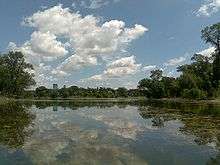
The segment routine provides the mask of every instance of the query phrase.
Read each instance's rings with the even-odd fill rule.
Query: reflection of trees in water
[[[207,165],[219,165],[220,163],[220,153],[215,157],[217,158],[211,158],[207,163]]]
[[[184,112],[200,114],[200,115],[219,116],[220,118],[220,105],[217,105],[213,103],[208,104],[206,103],[198,103],[184,102],[180,102],[161,100],[131,100],[120,100],[115,99],[111,100],[85,100],[81,99],[83,100],[69,100],[61,101],[63,100],[45,101],[36,101],[30,102],[32,101],[23,102],[23,104],[28,106],[35,105],[36,105],[36,107],[40,109],[44,109],[48,107],[59,106],[66,108],[67,107],[73,110],[76,110],[80,108],[87,107],[93,107],[101,109],[102,108],[106,108],[116,106],[120,108],[124,108],[129,105],[131,106],[146,107],[156,107],[160,109],[162,108],[171,109],[176,109]]]
[[[173,120],[178,120],[182,121],[183,125],[184,126],[179,129],[182,133],[190,135],[194,135],[195,137],[194,141],[199,145],[205,145],[209,143],[213,143],[216,144],[216,148],[220,151],[220,117],[214,117],[213,112],[207,110],[204,114],[204,109],[199,107],[200,108],[196,109],[195,108],[190,111],[190,107],[186,108],[188,109],[187,111],[171,109],[150,107],[139,107],[139,110],[140,114],[143,118],[152,119],[152,126],[156,126],[159,127],[164,126],[165,122]],[[211,160],[207,163],[210,165],[220,164],[220,152],[216,158],[209,159]],[[210,112],[212,113],[210,115],[209,112]]]
[[[107,100],[103,101],[98,100],[94,101],[95,100],[89,101],[81,101],[77,100],[77,101],[44,101],[26,102],[25,105],[36,105],[37,108],[42,109],[49,107],[53,107],[54,112],[55,111],[59,110],[59,106],[65,108],[63,109],[69,108],[73,110],[76,110],[80,108],[87,107],[94,107],[97,109],[102,109],[116,106],[119,108],[124,108],[129,105],[132,106],[139,106],[141,116],[144,118],[152,119],[153,126],[163,127],[165,122],[178,119],[184,123],[184,127],[180,129],[183,133],[193,134],[198,138],[195,140],[199,145],[199,143],[204,144],[211,142],[215,139],[219,133],[220,127],[220,109],[219,105],[211,104],[184,103],[184,102],[161,101],[155,100],[145,100],[137,101],[139,100],[127,101],[123,101],[117,100],[112,102]]]
[[[152,125],[155,126],[159,125],[160,126],[165,124],[163,123],[169,121],[173,120],[177,120],[177,119],[183,122],[184,126],[179,130],[182,132],[188,134],[192,134],[196,136],[195,142],[202,145],[205,144],[213,142],[218,142],[220,139],[220,117],[216,117],[204,115],[200,115],[199,111],[194,112],[196,111],[189,112],[191,111],[186,111],[170,109],[162,108],[164,109],[149,107],[141,107],[139,108],[140,114],[143,118],[152,119]],[[159,124],[154,124],[157,123]]]
[[[34,118],[34,115],[30,114],[23,106],[15,103],[10,103],[8,104],[7,104],[0,106],[0,143],[3,145],[5,145],[11,148],[17,148],[23,145],[26,137],[30,135],[32,133],[26,129],[31,123]]]
[[[116,106],[120,108],[126,108],[129,104],[126,102],[106,102],[100,101],[102,102],[94,101],[96,102],[90,101],[62,101],[64,102],[56,101],[37,101],[33,102],[24,102],[24,106],[25,105],[29,106],[34,105],[38,108],[40,109],[44,109],[48,107],[53,107],[53,110],[58,110],[57,107],[63,107],[65,110],[67,107],[73,110],[76,110],[80,108],[89,107],[94,107],[98,109],[102,109]]]
[[[185,125],[179,130],[187,134],[192,134],[196,136],[195,142],[198,144],[206,144],[211,142],[216,141],[216,137],[220,136],[219,130],[220,130],[220,109],[219,105],[211,104],[186,103],[182,102],[163,101],[155,100],[145,100],[137,101],[139,100],[127,101],[102,101],[98,100],[96,101],[92,101],[48,101],[50,102],[44,101],[28,102],[24,104],[29,106],[33,104],[36,105],[37,108],[42,109],[49,107],[53,107],[54,112],[55,111],[59,110],[58,106],[64,107],[64,109],[69,108],[73,110],[77,110],[78,108],[89,107],[94,107],[98,109],[102,109],[116,106],[119,108],[124,108],[129,105],[132,106],[138,106],[140,111],[141,116],[144,118],[152,119],[152,126],[163,127],[165,122],[172,120],[176,120],[177,119],[182,121]]]

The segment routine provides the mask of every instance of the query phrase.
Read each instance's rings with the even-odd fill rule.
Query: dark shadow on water
[[[18,148],[24,145],[25,138],[31,135],[31,130],[30,132],[27,128],[31,125],[32,121],[35,117],[34,115],[30,113],[27,109],[28,108],[23,106],[23,105],[11,102],[12,103],[10,103],[0,106],[0,144],[6,146],[10,148]]]
[[[152,100],[143,100],[137,101],[139,100],[119,101],[102,101],[96,100],[98,101],[24,101],[20,102],[27,106],[35,105],[37,108],[42,109],[53,106],[59,106],[64,108],[67,107],[73,110],[76,110],[80,108],[89,107],[95,107],[100,109],[105,108],[116,106],[119,108],[124,108],[128,106],[149,107],[147,106],[153,107],[171,109],[175,110],[179,110],[185,113],[190,113],[209,116],[220,116],[220,104],[208,103],[199,103],[179,102],[172,101]]]

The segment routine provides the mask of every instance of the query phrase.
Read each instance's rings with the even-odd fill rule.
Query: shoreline
[[[140,101],[149,100],[146,98],[58,98],[54,99],[50,98],[40,98],[38,99],[15,99],[15,101],[24,101],[41,102],[74,102],[72,101],[81,102],[90,102],[88,101],[95,102],[125,102],[136,101]]]
[[[16,101],[25,101],[42,102],[69,102],[73,101],[82,102],[89,102],[87,101],[96,102],[122,102],[139,101],[164,101],[168,102],[185,103],[201,103],[220,104],[220,99],[201,100],[193,100],[178,98],[167,98],[155,99],[151,99],[143,97],[135,97],[133,98],[69,98],[63,99],[65,98],[59,98],[55,99],[49,98],[31,99],[13,99]]]
[[[143,97],[139,97],[119,98],[33,98],[21,99],[9,98],[1,96],[0,97],[0,105],[14,101],[17,102],[23,102],[27,101],[34,102],[75,102],[73,101],[80,102],[119,102],[123,102],[142,101],[156,101],[181,103],[185,103],[202,104],[220,104],[220,99],[201,100],[193,100],[178,98],[167,98],[155,99],[151,99]]]

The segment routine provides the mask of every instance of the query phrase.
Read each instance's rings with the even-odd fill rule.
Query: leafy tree
[[[61,97],[66,98],[69,96],[69,92],[67,88],[65,87],[64,87],[60,89],[59,93]]]
[[[213,59],[212,57],[208,57],[198,54],[196,54],[191,58],[192,62],[191,64],[183,65],[177,68],[178,71],[183,73],[182,74],[178,79],[179,84],[181,89],[188,89],[197,88],[199,89],[207,92],[210,97],[212,94],[212,88],[213,72],[212,68],[213,64],[212,63]]]
[[[46,97],[50,94],[49,93],[48,89],[44,86],[39,86],[41,87],[36,88],[35,92],[37,97]]]
[[[128,97],[128,90],[126,88],[122,87],[121,87],[116,90],[117,96],[118,97]]]
[[[157,80],[157,81],[161,79],[162,77],[163,71],[161,70],[155,70],[151,71],[150,79],[151,78],[153,80]]]
[[[6,93],[15,95],[19,95],[26,89],[33,85],[35,85],[35,82],[33,78],[35,76],[29,72],[33,70],[33,66],[25,61],[24,56],[21,52],[8,52],[10,53],[4,55],[0,57],[0,90],[4,93]]]
[[[140,81],[138,87],[138,88],[144,92],[145,96],[152,98],[161,98],[165,96],[164,84],[163,83],[161,80],[162,76],[162,71],[160,70],[155,70],[151,71],[150,79],[147,78]]]
[[[208,26],[202,30],[202,38],[205,42],[210,44],[216,48],[216,50],[214,54],[213,69],[213,79],[215,86],[219,86],[218,85],[220,78],[220,23],[215,24],[210,26]]]
[[[182,93],[182,97],[184,98],[191,99],[206,99],[207,94],[203,91],[197,88],[194,88],[190,89],[184,89]]]
[[[172,77],[163,77],[162,80],[162,82],[164,86],[165,96],[168,97],[178,97],[179,95],[179,89],[180,91],[179,86],[179,85],[176,79]]]

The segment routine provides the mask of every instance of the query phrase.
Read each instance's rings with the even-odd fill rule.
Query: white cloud
[[[112,63],[108,65],[107,69],[104,72],[104,74],[108,77],[120,77],[122,76],[135,74],[140,68],[141,66],[141,64],[137,64],[135,60],[135,57],[133,56],[129,56],[131,57],[125,57],[112,62]]]
[[[165,63],[165,66],[176,66],[181,64],[187,59],[184,57],[180,57],[178,58],[174,58],[167,61],[169,62]]]
[[[18,50],[17,49],[17,45],[13,42],[9,42],[8,47],[7,45],[7,50],[14,51]]]
[[[220,0],[205,0],[204,5],[203,3],[197,12],[197,16],[211,16],[212,14],[217,13],[220,9]]]
[[[125,55],[127,52],[127,48],[131,42],[144,34],[148,29],[141,25],[136,24],[134,27],[130,28],[126,27],[124,21],[112,20],[102,23],[99,18],[91,15],[83,16],[78,13],[73,12],[68,8],[63,8],[62,5],[58,5],[51,8],[39,11],[24,20],[23,24],[36,30],[32,34],[29,41],[27,41],[18,48],[25,54],[27,61],[33,63],[36,67],[41,63],[52,63],[50,73],[53,76],[69,76],[76,70],[90,66],[95,66],[100,63],[103,64],[105,59],[114,60],[115,56]],[[114,72],[120,72],[120,74],[133,72],[133,70],[124,70],[121,67],[121,70],[113,68],[108,68],[105,73],[113,76]],[[11,48],[17,46],[10,44]]]
[[[96,75],[95,75],[89,78],[89,80],[100,80],[112,78],[120,78],[126,76],[132,75],[140,71],[141,64],[137,64],[134,56],[129,56],[131,57],[125,57],[112,62],[108,65],[107,66],[106,70],[102,73],[104,74]]]
[[[97,58],[106,55],[110,55],[114,53],[122,51],[122,47],[126,46],[129,43],[133,40],[138,38],[146,32],[148,29],[141,25],[137,25],[133,28],[125,28],[125,23],[121,21],[116,20],[112,20],[103,24],[104,25],[99,25],[99,19],[95,17],[90,15],[83,17],[77,13],[71,13],[68,8],[63,9],[61,5],[49,9],[42,12],[38,12],[34,14],[30,17],[26,19],[26,25],[28,25],[36,28],[43,33],[48,33],[48,31],[54,35],[64,37],[69,40],[69,42],[75,51],[72,56],[66,59],[57,69],[64,69],[61,71],[69,71],[77,69],[84,66],[97,65]]]
[[[211,48],[208,48],[204,50],[203,50],[200,52],[197,53],[200,54],[204,56],[211,57],[214,52],[215,52],[215,48],[213,47],[209,47]]]
[[[72,4],[73,9],[74,7],[75,9],[77,5],[78,6],[85,8],[94,10],[97,9],[101,8],[110,4],[110,3],[114,4],[112,3],[117,3],[121,1],[122,0],[79,0],[75,2]]]
[[[89,78],[89,80],[95,80],[96,81],[103,80],[103,78],[104,76],[100,74],[101,75],[95,75]]]
[[[41,56],[48,57],[60,57],[65,56],[68,52],[65,48],[63,44],[60,42],[56,40],[56,36],[55,35],[48,32],[44,33],[43,33],[39,31],[38,32],[34,32],[31,36],[31,39],[29,43],[31,47],[31,50],[37,54],[40,54]]]
[[[142,69],[142,71],[150,71],[156,69],[157,66],[155,65],[147,65],[149,66],[144,66]]]
[[[89,2],[85,1],[81,1],[81,7],[92,9],[96,9],[100,8],[109,4],[109,1],[101,0],[89,0]]]

